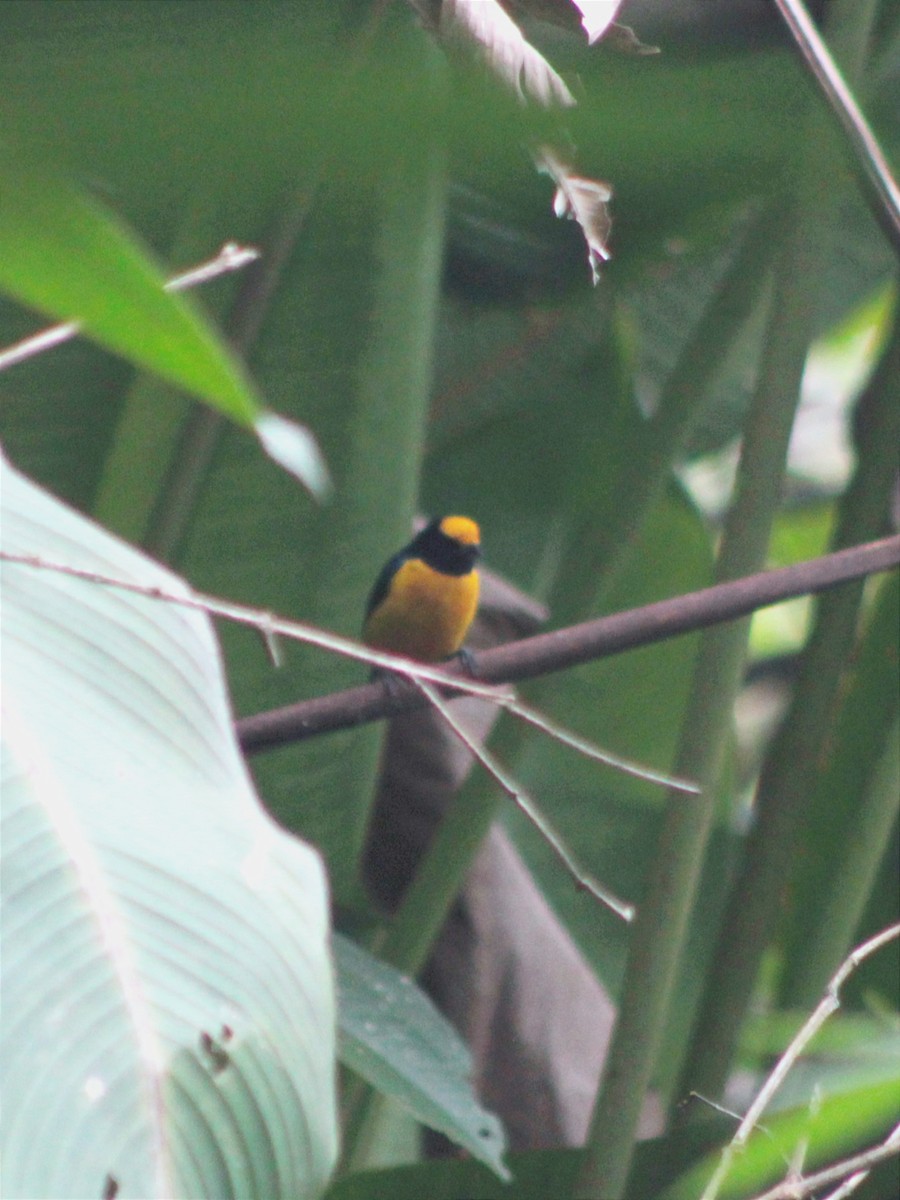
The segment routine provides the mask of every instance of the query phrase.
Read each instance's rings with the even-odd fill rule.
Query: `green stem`
[[[784,1007],[799,1008],[816,1002],[834,970],[850,949],[856,923],[867,900],[873,877],[883,854],[882,823],[897,806],[885,813],[881,806],[892,800],[873,790],[872,779],[895,724],[900,703],[896,677],[900,638],[900,578],[896,573],[881,584],[858,646],[853,643],[846,677],[840,680],[841,707],[834,724],[823,731],[822,741],[830,750],[814,781],[812,799],[796,844],[801,849],[790,890],[792,909],[784,940],[785,967],[780,999]],[[837,902],[841,903],[841,918],[825,920],[823,910]],[[862,857],[865,844],[869,847],[870,862],[864,863]]]
[[[836,962],[840,962],[852,944],[876,879],[897,818],[900,798],[900,723],[895,719],[886,736],[886,745],[859,808],[857,820],[850,827],[840,863],[836,865],[810,933],[793,985],[790,999],[799,1009],[809,1004],[808,997],[820,996]]]
[[[142,542],[145,548],[157,557],[170,562],[176,557],[195,510],[200,493],[207,479],[211,462],[226,423],[219,412],[195,403],[183,428],[160,485]],[[270,232],[264,239],[260,260],[244,274],[226,323],[228,340],[245,358],[256,342],[278,282],[281,278],[306,216],[313,189],[308,189],[278,215]]]
[[[395,479],[391,502],[398,513],[413,513],[419,478],[417,467],[421,462],[444,247],[446,204],[446,153],[440,136],[401,144],[385,171],[381,188],[376,248],[382,266],[375,285],[372,326],[359,376],[360,396],[351,433],[352,453],[346,471],[355,486],[343,500],[331,523],[331,535],[340,546],[343,527],[349,531],[369,520],[373,507],[384,503],[385,480],[393,473]],[[363,1168],[369,1160],[384,1097],[369,1086],[356,1082],[345,1090],[344,1165]],[[401,907],[400,938],[395,945],[390,938],[377,948],[383,959],[414,976],[430,945],[430,933],[418,961],[413,953],[419,944],[418,912],[409,913],[409,894]],[[348,857],[357,862],[363,850],[365,824],[347,831]],[[373,474],[369,467],[376,448],[391,445],[392,461]],[[443,75],[431,70],[427,87],[443,89]],[[377,773],[379,744],[372,741],[372,780]],[[429,900],[422,909],[430,913],[435,906]],[[387,420],[395,420],[395,429],[384,427]],[[420,883],[417,876],[409,892]]]
[[[124,429],[129,436],[125,446],[132,451],[129,470],[152,474],[156,486],[152,493],[153,506],[145,505],[141,518],[147,523],[141,544],[156,556],[170,562],[177,557],[208,476],[211,461],[227,423],[217,411],[195,404],[186,422],[179,404],[177,425],[167,413],[171,398],[164,404],[152,393],[151,399],[162,408],[162,417],[153,417],[156,424],[166,420],[170,445],[164,454],[146,455],[145,446],[162,444],[155,438],[149,441],[142,435],[140,410],[146,407],[146,399],[139,390],[133,401],[139,408]],[[244,274],[224,327],[229,342],[244,359],[248,357],[256,345],[278,288],[332,157],[326,154],[286,200],[283,208],[278,210],[263,238],[260,261]],[[374,5],[346,61],[347,77],[352,77],[369,53],[372,40],[383,18],[383,5]],[[204,180],[204,195],[214,194]]]
[[[470,775],[438,829],[428,851],[405,895],[383,942],[378,949],[380,958],[413,977],[421,971],[481,844],[497,814],[502,801],[502,792],[486,774],[476,770]]]
[[[618,526],[614,536],[593,548],[600,560],[632,537],[668,478],[671,462],[681,448],[720,361],[719,356],[735,340],[758,300],[768,263],[763,244],[772,238],[766,221],[759,219],[752,224],[730,270],[681,356],[666,387],[655,422],[651,451],[629,475],[630,503],[617,509],[626,525]],[[481,843],[503,802],[498,789],[479,773],[472,775],[448,812],[395,917],[379,953],[394,966],[413,975],[421,969],[470,868]],[[556,583],[550,607],[561,622],[585,617],[584,605],[573,606],[573,597],[584,592],[578,582],[588,576],[593,593],[598,572],[596,562],[584,572],[585,553],[579,526],[573,538],[580,551],[561,557],[575,568],[577,579],[566,570]],[[504,722],[495,746],[501,759],[514,763],[521,748],[523,733],[516,723]],[[590,527],[596,532],[595,514],[591,514]]]
[[[688,1052],[680,1092],[694,1091],[713,1097],[721,1095],[763,956],[783,902],[784,890],[800,848],[800,830],[821,770],[821,754],[834,721],[835,699],[854,646],[864,582],[846,585],[819,599],[815,624],[804,653],[792,704],[767,757],[758,786],[756,822],[748,838],[742,866],[733,886]],[[900,331],[898,327],[859,408],[858,470],[842,504],[832,549],[840,549],[878,534],[894,478],[896,445],[900,439],[900,411],[896,403],[895,382],[900,372]],[[805,962],[810,951],[808,945],[799,951]]]
[[[620,1200],[627,1182],[641,1108],[652,1077],[669,1016],[670,1002],[715,810],[720,771],[731,732],[733,703],[743,672],[748,624],[747,620],[708,632],[702,637],[674,773],[698,780],[705,790],[699,798],[671,795],[646,896],[634,927],[616,1024],[590,1129],[578,1196]],[[814,298],[823,260],[821,210],[823,194],[827,196],[830,164],[815,136],[809,138],[794,203],[786,205],[776,243],[776,269],[773,305],[763,351],[759,378],[746,425],[735,499],[727,516],[717,568],[717,581],[728,580],[762,567],[781,490],[789,438],[815,315]]]
[[[705,309],[702,318],[685,345],[663,389],[656,413],[638,435],[635,453],[628,456],[627,468],[618,484],[619,495],[628,496],[628,503],[615,506],[601,523],[593,513],[574,533],[575,559],[585,565],[585,576],[594,581],[592,600],[596,600],[596,578],[602,577],[603,594],[607,595],[617,573],[632,548],[648,514],[670,480],[672,464],[682,456],[691,433],[712,400],[712,386],[722,364],[759,305],[771,263],[771,225],[775,214],[767,207],[751,221],[733,261]]]
[[[472,773],[439,827],[426,856],[409,887],[384,939],[373,947],[380,958],[414,978],[421,971],[478,849],[497,813],[503,795],[485,772]],[[349,1170],[365,1167],[384,1098],[370,1087],[356,1086],[345,1093],[344,1162]]]

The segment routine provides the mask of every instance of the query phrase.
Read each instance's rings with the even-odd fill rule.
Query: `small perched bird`
[[[475,566],[481,554],[479,526],[465,516],[445,516],[433,520],[383,567],[369,596],[362,638],[371,647],[425,662],[439,662],[459,652],[477,609],[479,593],[479,576]]]

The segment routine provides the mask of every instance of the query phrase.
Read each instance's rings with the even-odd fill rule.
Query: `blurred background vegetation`
[[[770,5],[630,3],[621,15],[660,55],[627,55],[539,21],[524,25],[579,101],[562,115],[534,110],[469,63],[449,60],[406,5],[350,0],[4,3],[0,46],[5,138],[35,162],[52,165],[132,230],[168,275],[206,258],[229,239],[261,248],[260,268],[208,285],[196,299],[233,341],[266,405],[312,430],[334,480],[333,498],[321,505],[263,454],[251,436],[179,391],[81,339],[5,373],[1,435],[15,465],[108,527],[178,568],[196,587],[356,637],[365,596],[380,562],[407,538],[413,513],[465,512],[480,521],[488,565],[549,606],[551,628],[702,587],[717,577],[799,560],[891,531],[897,373],[877,365],[896,353],[896,259],[860,194],[850,161]],[[653,1079],[668,1105],[692,1087],[717,1096],[737,1065],[745,1088],[852,944],[897,919],[897,577],[858,588],[836,625],[810,638],[828,606],[799,602],[757,615],[749,631],[706,653],[724,668],[693,760],[716,795],[710,840]],[[506,759],[599,879],[638,904],[659,864],[666,795],[502,724],[497,736]],[[685,723],[696,719],[698,637],[685,637],[534,684],[529,699],[601,745],[660,769],[685,768]],[[263,800],[280,821],[323,849],[336,898],[346,912],[363,909],[358,863],[376,782],[382,730],[368,727],[267,754],[252,765]],[[900,154],[900,18],[893,4],[835,5],[834,43],[888,155]],[[223,625],[220,632],[237,715],[362,682],[359,665],[291,644],[275,671],[256,635]],[[857,1046],[822,1066],[832,1090],[899,1077],[897,945],[872,959],[847,986]],[[621,986],[630,931],[574,889],[534,833],[511,811],[502,818],[552,906],[614,998]],[[611,259],[594,289],[578,225],[553,217],[551,181],[535,172],[527,147],[566,131],[580,172],[613,187]],[[740,915],[748,874],[776,839],[776,881],[756,945],[732,944],[750,988],[728,1002],[738,1043],[695,1071],[694,1021],[718,1022],[717,935]],[[5,299],[0,307],[0,344],[38,328],[37,314]],[[761,772],[775,812],[791,796],[788,826],[755,824],[753,797]],[[750,421],[760,457],[735,466]],[[63,274],[69,247],[48,239],[45,252]],[[726,517],[744,495],[747,529]],[[794,425],[786,469],[778,439]],[[758,413],[779,414],[767,432]]]

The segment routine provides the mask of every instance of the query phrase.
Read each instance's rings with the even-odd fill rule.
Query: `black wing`
[[[393,556],[384,566],[380,572],[368,597],[364,616],[368,618],[386,597],[390,589],[391,582],[396,572],[403,563],[409,556],[408,547]]]

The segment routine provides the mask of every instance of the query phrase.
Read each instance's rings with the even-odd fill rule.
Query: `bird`
[[[425,663],[436,663],[463,653],[463,642],[477,611],[480,582],[476,565],[481,556],[480,531],[475,521],[465,516],[449,515],[433,519],[402,549],[390,558],[379,573],[368,599],[363,629],[363,641],[371,648],[397,654]]]

